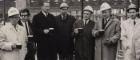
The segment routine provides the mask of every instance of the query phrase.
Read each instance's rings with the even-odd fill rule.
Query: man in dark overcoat
[[[55,17],[47,11],[50,9],[50,4],[48,3],[43,3],[42,8],[41,6],[42,10],[39,12],[41,13],[39,13],[33,17],[33,30],[35,39],[37,43],[37,56],[38,60],[55,60],[57,59],[57,55],[55,47],[55,43],[56,43],[54,38],[55,34]]]
[[[73,29],[73,25],[76,19],[72,16],[68,14],[68,7],[69,7],[67,3],[63,3],[60,5],[61,13],[61,14],[57,16],[56,17],[57,26],[56,24],[57,28],[56,26],[56,33],[57,47],[57,51],[59,55],[60,60],[72,60],[73,56],[73,42],[72,35]]]
[[[91,20],[91,15],[92,17],[93,10],[91,6],[87,6],[84,8],[83,15],[83,19],[81,20],[76,21],[75,25],[74,23],[74,28],[75,42],[76,60],[94,60],[94,52],[95,40],[93,36],[92,35],[92,29],[93,29],[95,24],[93,20]]]

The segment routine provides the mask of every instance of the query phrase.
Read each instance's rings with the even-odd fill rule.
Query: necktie
[[[86,26],[88,22],[88,20],[85,20],[84,25]]]
[[[104,18],[102,21],[102,29],[106,28],[105,27],[106,20]]]
[[[25,21],[25,26],[27,35],[29,35],[29,29],[26,22]]]
[[[134,23],[135,26],[136,22],[135,19],[133,23]]]
[[[109,19],[103,19],[103,27],[102,28],[104,29],[108,23],[109,21]]]
[[[63,20],[67,19],[66,18],[66,15],[63,15]]]

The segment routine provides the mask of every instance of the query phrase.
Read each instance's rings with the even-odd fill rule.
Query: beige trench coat
[[[1,36],[0,34],[1,39],[0,37],[1,44],[0,44],[2,49],[2,47],[10,46],[11,47],[10,45],[18,43],[21,43],[22,45],[22,49],[15,49],[11,51],[7,51],[1,50],[1,54],[0,52],[1,58],[0,56],[1,60],[24,60],[24,59],[26,52],[26,41],[27,39],[26,34],[24,28],[18,25],[17,24],[16,29],[13,27],[11,23],[6,23],[6,25],[2,27],[1,26],[0,32]]]
[[[105,31],[103,35],[99,37],[95,37],[96,38],[95,41],[95,60],[115,60],[116,56],[117,48],[117,42],[120,38],[120,23],[118,19],[115,19],[111,17],[109,21],[105,27],[104,31],[105,29]],[[96,22],[96,25],[92,32],[93,35],[95,36],[96,35],[96,31],[97,32],[101,29],[102,25],[102,21],[104,20],[100,19]],[[110,42],[111,40],[112,44],[113,45],[108,46],[104,44],[105,40],[107,40],[108,38]]]
[[[136,20],[135,18],[136,24],[135,26],[133,21],[135,20],[133,20],[129,18],[128,20],[122,22],[121,25],[121,30],[122,28],[121,33],[121,38],[123,47],[124,55],[124,60],[139,60],[140,58],[140,19],[136,18]]]

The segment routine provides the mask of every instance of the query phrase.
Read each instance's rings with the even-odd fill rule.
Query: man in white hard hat
[[[98,20],[99,21],[95,24],[97,24],[95,29],[93,29],[93,32],[92,32],[95,37],[96,44],[95,45],[96,49],[95,47],[95,60],[115,60],[116,56],[117,48],[117,43],[120,37],[120,23],[118,19],[112,17],[111,10],[111,6],[106,2],[105,2],[101,5],[100,10],[102,13],[102,19]]]
[[[1,26],[0,32],[1,36],[0,34],[1,38],[2,36],[5,37],[5,38],[1,40],[1,45],[2,43],[1,48],[1,52],[2,50],[1,56],[1,60],[24,60],[26,53],[26,42],[27,36],[23,27],[19,25],[18,26],[19,16],[19,12],[17,8],[13,7],[11,7],[8,11],[9,22],[7,22],[2,28]]]
[[[50,7],[50,3],[46,2],[44,2],[41,7],[41,11],[33,17],[33,24],[32,22],[33,28],[33,35],[36,41],[37,45],[37,56],[38,60],[57,60],[56,46],[56,42],[54,38],[55,34],[55,18],[50,12],[49,14]]]
[[[94,60],[94,52],[95,40],[93,36],[92,35],[92,29],[94,28],[95,24],[96,23],[92,20],[91,19],[93,12],[93,8],[90,6],[85,6],[84,10],[83,11],[83,20],[79,20],[75,22],[74,27],[75,42],[75,48],[76,52],[75,50],[76,54],[76,60]]]
[[[59,49],[57,49],[59,56],[60,60],[72,60],[73,58],[73,53],[74,45],[73,47],[74,43],[72,38],[73,26],[74,22],[76,21],[75,17],[69,14],[68,15],[68,11],[69,7],[67,3],[62,3],[60,6],[60,8],[61,14],[57,16],[56,17],[56,24],[57,22],[56,27],[56,34],[57,48]]]
[[[140,60],[140,53],[139,55],[140,51],[140,47],[139,49],[140,43],[140,37],[139,39],[140,35],[139,33],[140,31],[139,27],[140,29],[140,20],[137,15],[138,15],[138,9],[135,4],[131,3],[128,7],[127,12],[130,16],[129,18],[121,23],[121,38],[123,47],[124,55],[124,60]]]

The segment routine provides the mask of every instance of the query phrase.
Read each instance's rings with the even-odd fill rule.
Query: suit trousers
[[[25,60],[35,60],[35,56],[36,52],[37,48],[36,50],[36,45],[34,41],[28,41],[27,44],[27,53],[25,57]]]

